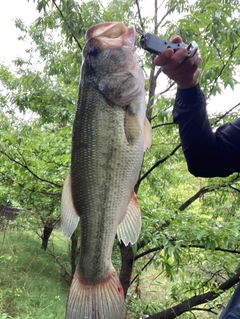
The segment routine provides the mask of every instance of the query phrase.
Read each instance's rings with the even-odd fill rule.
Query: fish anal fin
[[[74,207],[72,198],[71,187],[71,172],[69,172],[64,183],[62,192],[61,205],[61,228],[63,232],[66,237],[70,238],[75,230],[79,222],[79,217]]]
[[[126,246],[130,243],[132,244],[136,243],[140,233],[141,227],[141,215],[140,208],[137,201],[136,194],[132,191],[132,195],[128,205],[126,214],[121,222],[118,226],[117,230],[117,234],[119,241],[121,240]]]
[[[144,125],[144,152],[151,147],[152,143],[152,129],[150,123],[146,117],[145,116]]]

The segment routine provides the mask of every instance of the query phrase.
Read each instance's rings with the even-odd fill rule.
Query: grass
[[[41,242],[38,236],[30,232],[11,231],[9,230],[5,233],[0,233],[0,319],[36,319],[64,318],[65,314],[65,307],[69,286],[63,277],[61,268],[49,252],[41,250]],[[50,237],[52,238],[49,244],[50,251],[55,255],[60,263],[68,266],[69,259],[68,252],[68,241],[62,236],[60,232],[56,232]]]
[[[65,310],[66,302],[69,286],[62,276],[63,272],[58,264],[54,259],[52,255],[56,256],[59,263],[63,265],[70,271],[69,241],[62,235],[61,231],[54,231],[50,237],[49,250],[45,251],[41,249],[41,240],[37,235],[29,231],[9,230],[6,232],[0,232],[0,319],[63,319],[65,315]],[[142,307],[149,307],[149,303],[153,300],[153,296],[161,294],[166,291],[158,281],[151,279],[156,277],[153,270],[145,274],[141,282],[142,294],[141,299],[136,298],[134,293],[135,285],[129,289],[133,299],[133,306],[136,317],[130,311],[129,315],[131,319],[135,318],[139,319]]]
[[[29,231],[9,230],[6,232],[0,232],[0,319],[63,319],[65,316],[65,310],[66,302],[69,286],[63,277],[63,271],[59,264],[60,264],[70,272],[69,241],[64,237],[60,231],[53,231],[49,244],[49,250],[45,251],[41,249],[41,241],[37,235]],[[147,270],[142,273],[140,281],[141,295],[141,299],[138,299],[135,292],[136,284],[133,284],[129,291],[127,300],[128,308],[128,319],[135,319],[146,318],[147,315],[156,313],[165,308],[171,293],[171,288],[173,284],[181,284],[180,278],[176,277],[175,282],[171,282],[166,278],[159,275],[159,271],[150,266]],[[213,314],[201,312],[195,318],[210,319],[217,317]],[[192,314],[186,313],[181,316],[182,319],[193,318]]]

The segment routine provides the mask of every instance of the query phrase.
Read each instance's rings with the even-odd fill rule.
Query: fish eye
[[[99,48],[94,46],[95,47],[93,47],[88,51],[88,55],[93,56],[97,56],[100,51],[100,49]]]

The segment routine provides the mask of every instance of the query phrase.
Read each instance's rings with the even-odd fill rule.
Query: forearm
[[[205,177],[227,176],[235,172],[240,172],[240,118],[232,123],[228,123],[219,127],[216,133],[213,132],[207,116],[205,98],[198,85],[199,69],[202,60],[197,53],[191,58],[187,57],[188,52],[184,49],[178,49],[175,53],[169,48],[160,55],[155,58],[155,62],[170,79],[174,80],[178,88],[176,99],[173,112],[174,121],[179,125],[179,131],[184,154],[186,158],[189,170],[193,175]],[[183,40],[178,36],[171,38],[171,42],[179,43]]]
[[[221,145],[221,137],[213,132],[207,115],[205,98],[198,85],[192,88],[184,90],[178,90],[173,112],[174,121],[179,125],[179,132],[183,150],[188,166],[189,171],[194,175],[203,177],[226,176],[233,173],[231,165],[231,159],[226,156],[229,153]]]

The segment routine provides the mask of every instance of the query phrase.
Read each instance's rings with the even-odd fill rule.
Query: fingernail
[[[170,38],[170,42],[171,42],[176,38],[179,36],[175,35]]]

